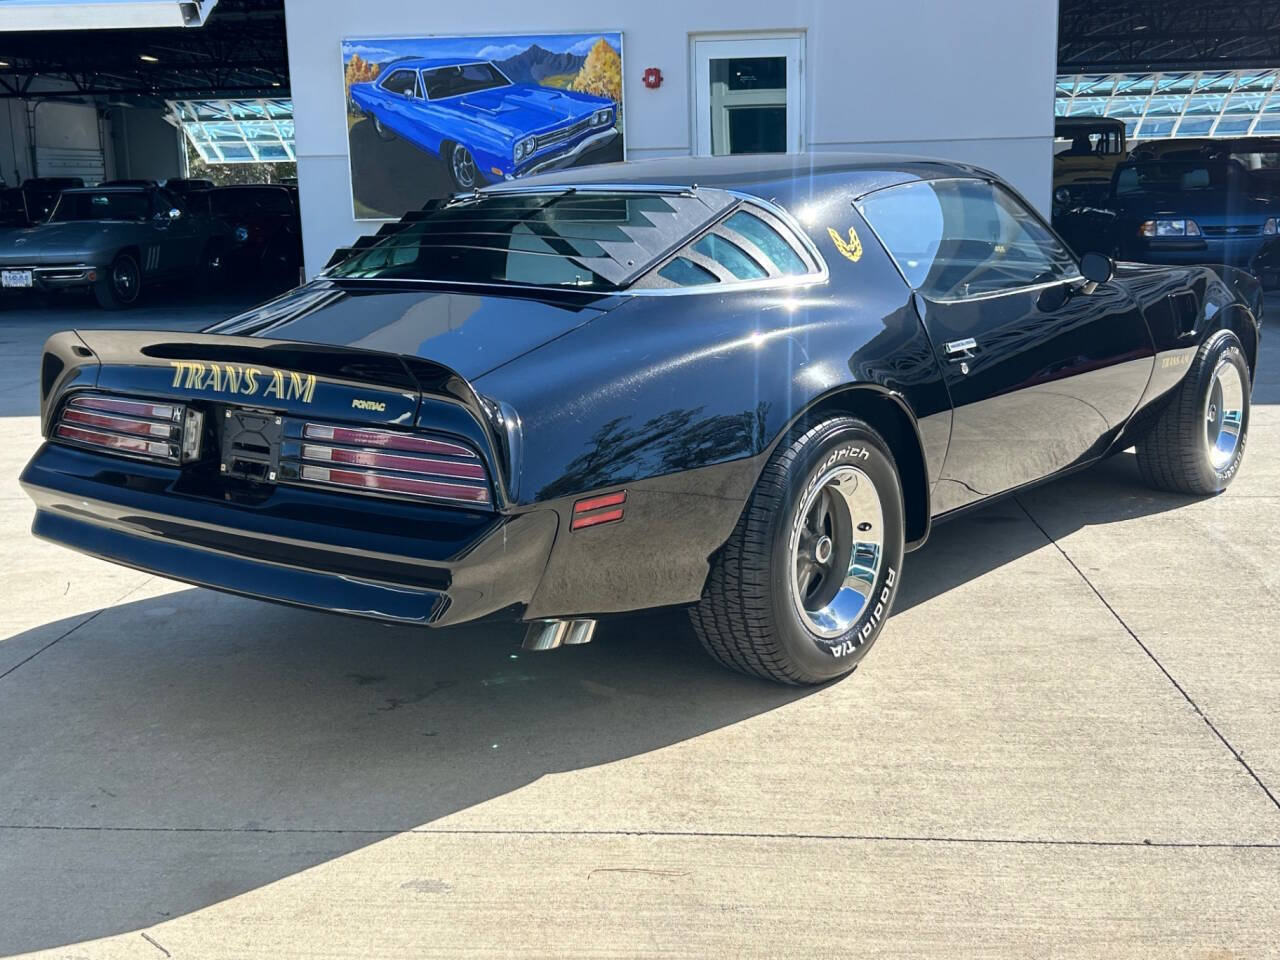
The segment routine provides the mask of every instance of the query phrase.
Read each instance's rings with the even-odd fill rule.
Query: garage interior
[[[150,179],[212,175],[220,182],[275,182],[295,175],[292,166],[292,125],[283,0],[225,0],[210,9],[202,26],[116,29],[48,29],[0,32],[0,99],[4,101],[5,122],[0,137],[0,171],[6,184],[16,186],[29,177],[81,176],[87,184],[106,179]],[[196,143],[202,126],[213,134]],[[191,132],[184,144],[183,120]]]

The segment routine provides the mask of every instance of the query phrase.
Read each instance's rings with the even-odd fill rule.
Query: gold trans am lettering
[[[284,401],[297,400],[303,403],[312,403],[317,380],[316,375],[224,363],[206,363],[198,361],[168,361],[174,370],[172,386],[236,396],[272,398]]]
[[[849,239],[847,243],[835,229],[828,227],[828,232],[838,251],[849,260],[856,262],[861,258],[863,250],[860,240],[854,228],[849,226],[848,233]]]

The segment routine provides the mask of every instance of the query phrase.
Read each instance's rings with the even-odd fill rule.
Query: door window
[[[393,72],[383,84],[383,88],[390,93],[408,97],[413,96],[416,86],[416,74],[413,70],[401,69]]]
[[[1079,274],[1073,257],[1037,217],[1002,186],[983,180],[951,179],[904,184],[871,193],[857,202],[856,207],[868,221],[911,286],[934,300],[962,300],[1070,278]]]

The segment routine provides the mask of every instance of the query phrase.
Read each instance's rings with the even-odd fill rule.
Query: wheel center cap
[[[1217,417],[1217,410],[1216,405],[1210,404],[1208,410],[1208,414],[1207,419],[1211,422],[1216,421]]]
[[[816,541],[813,549],[813,553],[815,561],[820,564],[825,564],[830,560],[833,549],[833,543],[830,537],[824,535]]]

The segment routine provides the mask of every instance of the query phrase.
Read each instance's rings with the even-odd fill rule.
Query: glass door
[[[694,91],[696,154],[703,155],[797,152],[803,150],[801,82],[802,40],[801,36],[740,39],[694,39]]]

